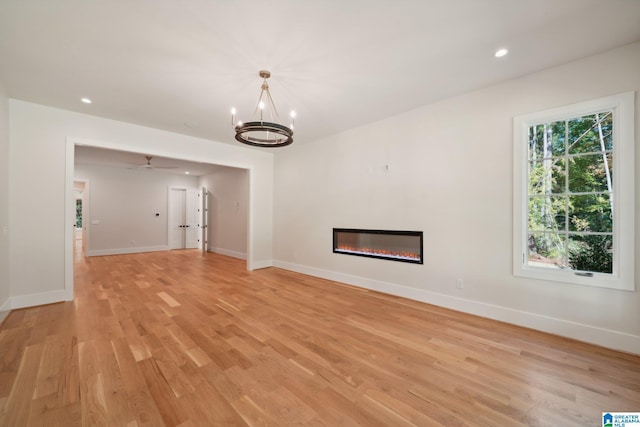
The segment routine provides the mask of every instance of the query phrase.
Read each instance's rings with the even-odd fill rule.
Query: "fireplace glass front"
[[[375,230],[333,228],[333,252],[343,254],[376,258],[405,262],[423,264],[423,233],[419,231]]]

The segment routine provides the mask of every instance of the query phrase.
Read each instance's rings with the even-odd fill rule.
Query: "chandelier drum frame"
[[[293,133],[291,129],[277,123],[261,121],[250,122],[244,123],[235,127],[236,134],[235,139],[240,142],[249,145],[260,147],[281,147],[289,145],[293,142]],[[274,136],[274,138],[260,138],[250,135],[249,132],[271,132],[277,135],[281,135],[285,138],[279,138]]]

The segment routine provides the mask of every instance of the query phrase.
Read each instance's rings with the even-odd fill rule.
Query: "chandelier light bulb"
[[[259,106],[259,107],[262,111],[265,107],[265,106],[264,102],[260,101]]]
[[[290,128],[293,129],[295,124],[295,122],[296,112],[292,110],[290,113],[291,121],[291,123]]]
[[[234,115],[237,113],[236,109],[237,108],[233,107],[231,109],[231,114]]]

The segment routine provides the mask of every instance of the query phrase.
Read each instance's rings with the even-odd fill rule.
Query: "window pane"
[[[633,203],[629,203],[637,189],[636,152],[637,141],[634,135],[636,96],[633,91],[616,95],[514,117],[514,172],[513,271],[516,276],[616,289],[635,290],[634,272],[637,262],[633,236],[638,217]]]
[[[605,145],[605,150],[609,151],[613,150],[613,112],[604,112],[600,114],[600,115],[603,137],[604,147]]]
[[[578,235],[569,235],[569,260],[572,269],[581,271],[605,273],[612,273],[613,269],[613,239],[611,235],[588,235],[584,236]]]
[[[553,197],[546,196],[542,197],[531,197],[529,200],[528,230],[533,231],[560,231],[565,230],[566,222],[566,198],[561,196],[555,196]]]
[[[561,158],[559,159],[547,159],[540,161],[534,161],[529,163],[529,195],[542,194],[559,194],[565,191],[566,174],[565,169],[565,160]]]
[[[589,194],[587,195],[578,195],[569,197],[569,213],[570,221],[569,228],[571,231],[588,232],[613,232],[613,219],[611,201],[609,194]]]
[[[537,267],[560,268],[565,268],[569,265],[566,260],[566,235],[557,233],[537,233],[528,233],[528,264]]]
[[[543,141],[544,129],[543,125],[536,125],[529,127],[529,152],[528,156],[529,160],[538,160],[543,158],[542,152],[543,148]]]
[[[612,129],[612,115],[610,111],[573,119],[568,122],[569,144],[569,154],[593,152],[601,151],[603,144],[606,150],[613,150]],[[600,134],[596,119],[596,116],[600,119],[600,123],[603,137],[601,142]]]
[[[613,157],[612,153],[607,153],[603,159],[602,154],[586,155],[571,157],[569,161],[569,191],[573,193],[586,192],[612,191],[609,187],[613,181]]]
[[[529,129],[529,159],[532,160],[561,156],[565,155],[566,122],[562,121],[532,126]]]

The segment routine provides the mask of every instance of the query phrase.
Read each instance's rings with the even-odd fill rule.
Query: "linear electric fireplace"
[[[333,228],[333,252],[343,254],[376,258],[412,263],[423,264],[423,232],[419,231],[376,230]]]

